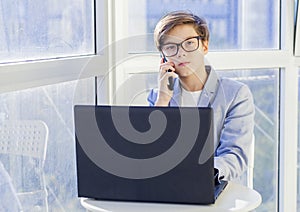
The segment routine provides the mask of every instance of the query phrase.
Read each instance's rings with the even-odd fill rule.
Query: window
[[[73,105],[77,103],[86,104],[94,104],[94,76],[99,75],[107,69],[106,49],[102,50],[107,38],[105,29],[107,20],[107,5],[105,0],[97,0],[97,5],[93,5],[95,1],[74,0],[50,1],[12,1],[0,0],[0,94],[1,98],[0,115],[0,121],[19,119],[36,119],[44,121],[49,129],[49,136],[45,167],[46,180],[48,195],[49,211],[74,211],[83,210],[77,196],[75,156],[75,146],[73,124]],[[98,27],[97,40],[94,32]],[[94,9],[98,11],[96,17],[94,13]]]
[[[76,168],[75,163],[75,147],[73,123],[73,106],[75,103],[86,104],[94,104],[94,98],[93,77],[88,79],[58,84],[19,91],[0,94],[0,124],[5,120],[41,120],[45,122],[49,129],[49,134],[46,158],[44,170],[45,174],[46,186],[48,194],[48,199],[49,211],[77,211],[82,208],[77,196]],[[8,164],[3,161],[1,156],[1,162],[7,167]],[[42,211],[45,211],[44,205],[41,205]],[[19,168],[20,163],[15,165]],[[26,181],[21,183],[26,185]],[[23,162],[18,160],[18,163]],[[32,201],[30,198],[28,202]]]
[[[232,49],[244,50],[265,49],[279,49],[279,1],[269,1],[223,0],[200,1],[170,0],[129,0],[128,8],[128,33],[129,37],[139,35],[140,39],[138,44],[130,45],[129,52],[135,52],[156,51],[154,47],[152,34],[155,26],[160,17],[168,12],[176,10],[188,10],[206,19],[207,20],[211,35],[210,49],[216,51]],[[141,35],[145,35],[144,39]]]
[[[254,130],[255,140],[255,151],[254,174],[254,178],[253,187],[262,195],[262,203],[256,211],[276,211],[278,202],[278,193],[277,189],[278,183],[278,132],[279,118],[278,114],[279,108],[279,83],[278,78],[279,70],[269,69],[271,70],[263,69],[258,70],[221,71],[219,74],[224,77],[228,77],[242,82],[248,85],[254,97],[255,111],[255,126]]]
[[[90,54],[94,54],[94,47],[93,43],[94,37],[94,31],[93,26],[94,24],[93,5],[92,1],[75,0],[75,1],[68,0],[58,1],[60,0],[48,1],[20,1],[13,3],[8,0],[0,0],[0,42],[5,45],[0,45],[0,62],[8,62],[29,60],[36,59],[53,58],[78,55]]]

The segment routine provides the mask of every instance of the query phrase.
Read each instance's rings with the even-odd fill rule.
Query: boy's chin
[[[187,77],[195,73],[193,72],[195,71],[193,71],[189,69],[180,69],[182,70],[177,70],[176,73],[177,73],[179,77]]]

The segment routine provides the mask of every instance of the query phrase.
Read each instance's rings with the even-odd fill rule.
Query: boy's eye
[[[186,41],[185,43],[186,45],[190,45],[194,44],[194,41]]]
[[[174,45],[166,45],[164,48],[164,50],[171,50],[176,49],[176,46]]]

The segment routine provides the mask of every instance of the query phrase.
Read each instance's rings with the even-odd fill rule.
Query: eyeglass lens
[[[186,52],[191,52],[197,50],[199,46],[199,38],[190,38],[178,44],[172,43],[167,44],[162,46],[162,51],[165,56],[174,56],[178,53],[178,49],[180,45]]]

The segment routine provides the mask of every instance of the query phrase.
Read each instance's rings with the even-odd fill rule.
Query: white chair
[[[48,127],[44,122],[36,120],[17,120],[15,121],[5,121],[0,123],[0,151],[2,163],[4,164],[11,178],[21,204],[24,211],[48,211],[47,191],[44,174],[44,170],[43,170],[45,161],[48,137]]]
[[[247,185],[248,187],[253,189],[253,178],[254,166],[255,150],[255,137],[253,134],[252,143],[250,149],[250,153],[248,161],[247,178]]]

